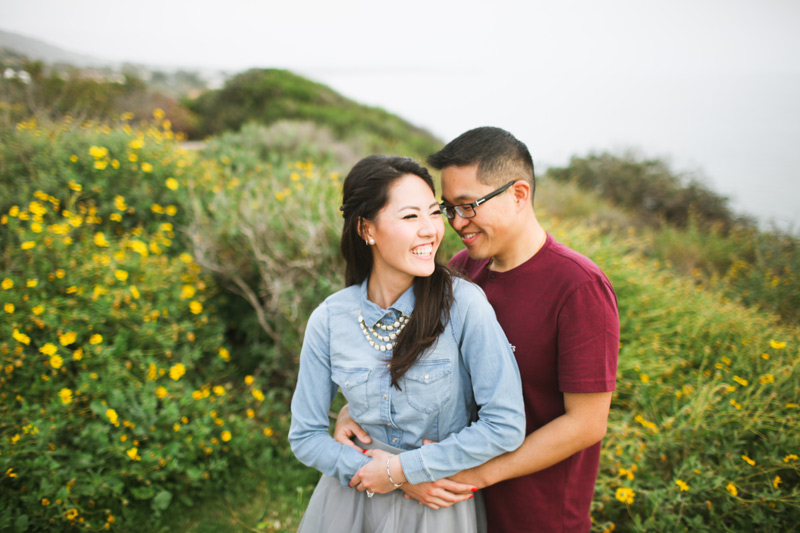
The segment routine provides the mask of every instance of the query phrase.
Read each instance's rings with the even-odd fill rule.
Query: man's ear
[[[512,188],[515,199],[515,203],[519,205],[523,205],[530,202],[531,194],[531,186],[527,181],[523,179],[519,179],[514,184]]]

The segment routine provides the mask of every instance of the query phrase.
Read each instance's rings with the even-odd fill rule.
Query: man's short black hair
[[[462,134],[450,142],[439,151],[426,159],[429,165],[438,170],[453,166],[469,166],[477,164],[477,178],[482,183],[496,185],[514,178],[526,180],[535,189],[535,181],[533,161],[527,146],[505,130],[495,127],[478,127]]]

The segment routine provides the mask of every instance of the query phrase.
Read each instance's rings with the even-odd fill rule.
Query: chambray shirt
[[[358,321],[359,310],[367,326],[378,330],[377,323],[392,324],[402,313],[411,316],[415,299],[412,286],[387,310],[367,299],[367,282],[351,286],[328,297],[312,314],[308,322],[301,354],[297,386],[292,399],[292,418],[289,439],[293,451],[300,461],[347,485],[352,477],[370,458],[333,440],[329,433],[328,409],[340,387],[349,404],[350,415],[375,439],[406,451],[399,454],[405,476],[410,483],[431,482],[483,463],[496,456],[518,448],[524,439],[525,419],[519,372],[509,344],[482,290],[470,282],[456,277],[453,282],[455,300],[444,332],[399,381],[401,391],[392,386],[388,366],[392,353],[376,351],[365,338]],[[436,443],[423,446],[423,438]]]

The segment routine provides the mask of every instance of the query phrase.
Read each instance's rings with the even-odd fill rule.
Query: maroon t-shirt
[[[545,244],[530,260],[507,272],[494,272],[487,268],[488,260],[472,261],[464,250],[455,255],[449,266],[461,271],[484,290],[514,350],[522,380],[528,434],[565,413],[563,393],[609,392],[615,389],[619,339],[619,323],[615,293],[604,273],[590,260],[556,241],[548,234]],[[590,508],[599,466],[600,442],[544,470],[496,484],[483,490],[490,532],[587,532],[591,529]]]

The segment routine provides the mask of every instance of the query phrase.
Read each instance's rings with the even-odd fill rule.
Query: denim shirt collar
[[[394,321],[402,313],[409,317],[413,311],[415,302],[414,289],[413,283],[387,310],[382,308],[378,305],[368,299],[367,290],[369,277],[362,282],[360,289],[360,303],[361,313],[365,323],[369,327],[373,327],[390,312],[392,312],[391,320]]]

